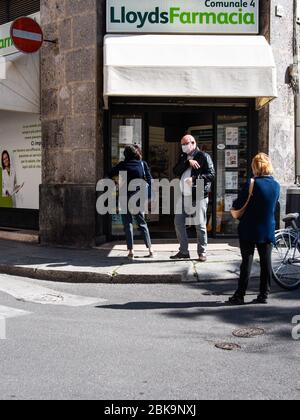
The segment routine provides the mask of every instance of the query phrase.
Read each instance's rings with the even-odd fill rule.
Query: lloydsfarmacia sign
[[[107,33],[187,33],[210,34],[259,34],[259,0],[220,1],[212,0],[111,0],[107,0]]]

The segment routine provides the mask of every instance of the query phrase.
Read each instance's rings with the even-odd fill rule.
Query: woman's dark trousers
[[[139,212],[139,214],[134,216],[129,213],[125,215],[122,215],[122,219],[124,227],[128,249],[129,250],[133,250],[134,244],[134,225],[133,227],[134,218],[143,236],[144,241],[147,248],[150,249],[152,245],[151,244],[151,239],[149,229],[147,223],[143,214]]]
[[[272,244],[267,243],[257,244],[250,242],[241,241],[240,245],[242,257],[242,261],[240,277],[238,290],[236,294],[243,299],[245,297],[249,284],[254,257],[255,251],[257,247],[260,258],[261,271],[260,286],[260,296],[267,299],[270,292],[271,283],[272,279],[272,251],[273,247]]]

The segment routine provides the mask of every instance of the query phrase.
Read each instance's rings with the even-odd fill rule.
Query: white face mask
[[[183,153],[187,154],[188,155],[192,152],[192,148],[191,144],[187,145],[182,145],[182,149]]]

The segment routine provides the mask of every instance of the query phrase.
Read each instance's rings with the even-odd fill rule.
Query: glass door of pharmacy
[[[143,150],[143,115],[118,115],[114,114],[111,119],[111,166],[113,167],[117,165],[120,161],[124,161],[124,151],[126,146],[135,144],[140,146]],[[124,231],[120,215],[112,215],[112,228],[111,235],[114,237],[124,236]]]
[[[241,115],[225,114],[217,114],[217,134],[216,155],[217,177],[215,203],[216,212],[215,227],[217,236],[223,235],[236,236],[237,232],[238,222],[231,217],[230,211],[234,202],[238,196],[238,192],[249,176],[249,161],[250,157],[249,146],[249,119],[248,114]]]

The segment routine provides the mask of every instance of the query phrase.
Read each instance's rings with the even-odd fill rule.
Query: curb
[[[207,277],[199,278],[192,270],[187,273],[167,275],[152,274],[148,275],[146,274],[142,276],[139,274],[118,274],[110,275],[110,274],[86,272],[72,271],[50,270],[17,266],[13,266],[4,264],[0,264],[0,274],[9,275],[20,277],[24,277],[44,281],[49,281],[55,283],[84,284],[198,284],[212,282],[237,281],[237,276],[231,276],[213,277],[215,278]]]
[[[0,274],[13,275],[13,276],[24,277],[45,281],[49,281],[59,283],[88,284],[182,284],[183,282],[187,282],[185,275],[175,274],[177,275],[144,275],[144,276],[132,274],[124,275],[125,274],[108,275],[110,274],[70,271],[50,270],[30,268],[26,267],[6,265],[0,264]],[[196,278],[190,280],[190,282],[197,282]]]
[[[25,231],[19,230],[14,231],[14,230],[8,231],[10,230],[4,230],[4,228],[0,229],[0,240],[5,241],[11,241],[19,243],[37,245],[41,242],[40,241],[39,234],[35,233],[30,233]]]

